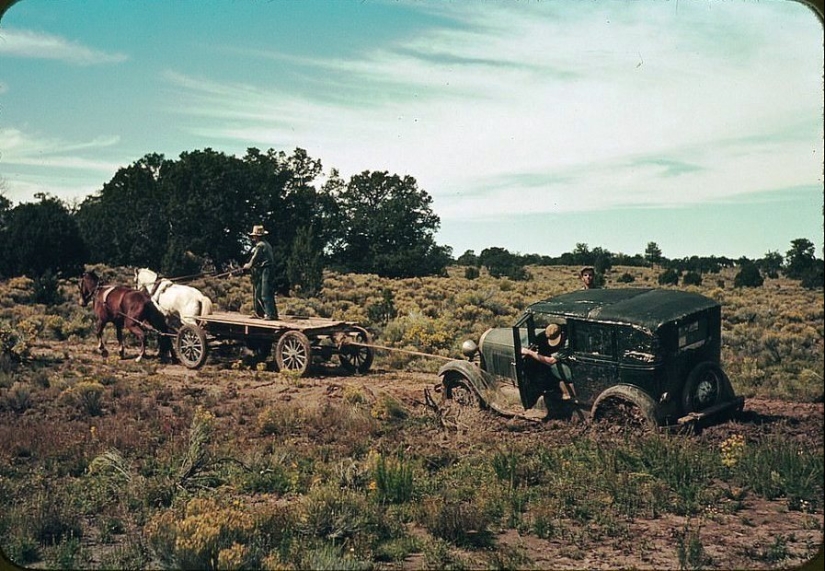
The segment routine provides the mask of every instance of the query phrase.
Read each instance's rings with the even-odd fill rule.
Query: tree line
[[[183,153],[175,161],[158,154],[148,154],[127,167],[120,168],[102,189],[71,208],[52,196],[38,195],[38,202],[15,206],[0,194],[0,276],[78,275],[86,263],[103,263],[114,266],[148,266],[168,276],[190,275],[208,267],[218,268],[236,265],[245,259],[250,245],[248,233],[255,224],[263,224],[280,265],[276,270],[278,290],[285,292],[296,287],[310,294],[320,289],[324,267],[346,272],[373,273],[386,277],[413,277],[443,273],[452,258],[451,248],[437,244],[434,237],[441,220],[432,210],[432,198],[412,177],[367,170],[344,180],[334,168],[321,185],[322,164],[298,147],[292,154],[251,148],[240,158],[208,149]]]
[[[98,191],[72,207],[50,195],[36,195],[36,202],[14,205],[0,192],[0,278],[29,275],[46,291],[53,288],[57,278],[79,276],[85,264],[101,263],[113,266],[146,266],[173,277],[234,266],[244,260],[250,244],[248,234],[253,225],[264,224],[279,264],[275,271],[278,291],[312,295],[321,289],[323,268],[397,278],[444,274],[448,264],[465,265],[467,277],[474,277],[482,266],[493,276],[518,280],[530,278],[526,265],[563,265],[594,266],[599,281],[614,266],[661,266],[660,283],[701,283],[702,274],[715,273],[724,267],[740,266],[741,285],[761,285],[761,279],[783,274],[811,287],[823,287],[823,261],[814,257],[814,245],[804,237],[793,241],[786,255],[771,251],[758,260],[697,256],[668,260],[655,242],[649,242],[644,254],[628,255],[581,243],[557,257],[512,253],[502,247],[488,247],[477,256],[471,249],[453,260],[451,247],[437,244],[434,237],[441,220],[432,210],[432,198],[412,177],[367,170],[344,180],[334,168],[324,179],[322,163],[298,147],[291,153],[251,148],[240,158],[207,148],[181,154],[176,160],[152,152],[120,170]]]

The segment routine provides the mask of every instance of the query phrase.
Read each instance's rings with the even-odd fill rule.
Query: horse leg
[[[97,324],[96,333],[98,340],[98,350],[101,354],[104,359],[108,357],[108,353],[103,342],[103,331],[106,324],[101,321]]]
[[[117,338],[119,345],[119,349],[120,359],[125,359],[125,347],[123,335],[123,326],[120,324],[116,324],[116,330]]]
[[[146,351],[146,336],[144,331],[140,325],[132,324],[126,325],[130,331],[138,338],[140,345],[140,352],[138,356],[135,360],[136,362],[140,362],[145,355]]]

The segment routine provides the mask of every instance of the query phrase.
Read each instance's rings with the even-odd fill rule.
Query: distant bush
[[[465,266],[464,276],[466,279],[473,280],[478,278],[480,274],[479,269],[474,266]]]
[[[820,289],[825,287],[825,270],[822,260],[817,260],[818,263],[813,267],[806,271],[802,276],[801,284],[804,288],[813,290],[814,289]]]
[[[676,270],[671,268],[666,270],[658,276],[658,283],[661,285],[677,285],[679,278],[679,272]]]
[[[635,281],[635,277],[631,274],[627,272],[625,272],[615,280],[619,283],[631,283]]]
[[[760,287],[764,284],[764,279],[756,265],[752,263],[747,263],[742,265],[741,269],[736,275],[734,279],[734,287]]]
[[[683,285],[693,285],[698,286],[702,285],[702,278],[700,273],[692,271],[688,271],[683,277],[682,281]]]

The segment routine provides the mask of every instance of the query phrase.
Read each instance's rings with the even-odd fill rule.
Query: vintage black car
[[[473,403],[509,415],[519,415],[536,418],[569,417],[611,418],[618,413],[629,420],[656,425],[674,425],[744,408],[744,398],[735,395],[730,382],[720,366],[721,340],[721,305],[700,294],[675,290],[640,288],[582,290],[553,297],[530,305],[512,328],[487,329],[478,342],[466,341],[462,349],[469,360],[453,360],[439,369],[444,397],[465,404]],[[560,349],[555,355],[560,365],[552,367],[521,354],[521,348],[540,346],[546,327],[552,323],[559,325],[563,335]]]

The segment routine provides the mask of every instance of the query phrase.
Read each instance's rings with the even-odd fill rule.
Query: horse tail
[[[200,310],[199,315],[204,316],[209,315],[213,313],[213,304],[210,298],[205,295],[201,297],[200,304]]]

